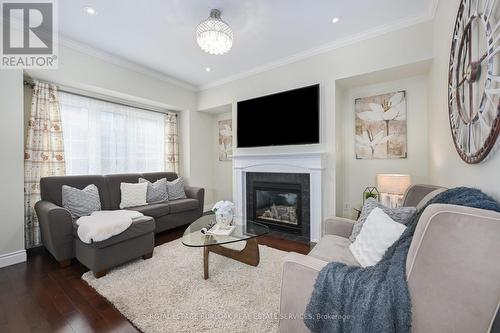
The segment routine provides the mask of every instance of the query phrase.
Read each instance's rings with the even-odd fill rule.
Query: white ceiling
[[[331,47],[336,43],[343,42],[351,37],[377,30],[387,30],[432,17],[435,0],[236,0],[149,0],[145,1],[131,0],[68,0],[59,2],[59,30],[61,37],[120,58],[198,87],[204,87],[228,80],[247,72],[314,50]],[[209,55],[200,50],[195,41],[194,30],[197,24],[207,17],[211,8],[219,8],[222,12],[222,18],[233,28],[234,34],[233,48],[228,54],[220,56]],[[98,14],[90,17],[82,8],[90,4]],[[339,23],[334,24],[330,21],[336,16],[340,18]],[[210,73],[204,70],[210,66]]]

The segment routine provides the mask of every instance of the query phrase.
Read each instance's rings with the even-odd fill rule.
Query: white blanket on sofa
[[[80,217],[76,222],[78,226],[77,234],[82,242],[88,244],[105,240],[121,233],[130,227],[133,219],[145,216],[141,213],[136,211],[126,210],[115,210],[109,211],[103,210],[105,211],[95,211],[89,216]]]

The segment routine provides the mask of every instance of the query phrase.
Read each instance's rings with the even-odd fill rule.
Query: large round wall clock
[[[455,146],[460,156],[465,162],[473,164],[481,162],[490,152],[494,146],[500,131],[500,0],[462,0],[459,7],[452,38],[449,68],[448,93],[449,115],[451,130]]]

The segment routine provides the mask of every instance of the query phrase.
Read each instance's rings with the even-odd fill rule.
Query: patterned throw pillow
[[[176,179],[170,182],[170,181],[167,182],[168,196],[169,200],[183,199],[187,197],[186,196],[184,189],[184,177],[180,177]]]
[[[70,212],[73,218],[78,218],[82,216],[86,216],[91,214],[92,212],[101,210],[101,206],[98,189],[96,185],[91,184],[81,190],[70,186],[64,185],[62,187],[62,206]]]
[[[123,181],[120,185],[121,197],[121,201],[119,206],[121,210],[122,209],[128,207],[142,206],[147,205],[146,199],[148,184],[146,183],[123,183]]]
[[[365,202],[363,206],[362,211],[357,221],[354,225],[351,235],[349,238],[351,242],[354,242],[359,234],[368,216],[374,208],[379,208],[385,213],[392,219],[397,222],[405,225],[409,222],[416,212],[416,207],[407,207],[391,208],[383,205],[373,198],[368,198]]]
[[[165,178],[160,179],[153,183],[143,178],[139,178],[139,183],[147,183],[148,185],[147,192],[147,196],[146,200],[148,204],[157,202],[168,201],[167,183],[167,179]]]

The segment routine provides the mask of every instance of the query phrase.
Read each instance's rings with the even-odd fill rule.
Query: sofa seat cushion
[[[170,213],[176,213],[188,211],[198,209],[199,205],[199,201],[195,199],[177,199],[179,200],[174,200],[169,202],[170,208]]]
[[[148,216],[144,216],[139,218],[134,219],[130,227],[121,233],[117,235],[103,241],[99,242],[95,242],[85,245],[91,246],[97,248],[105,248],[128,240],[150,233],[154,233],[155,229],[155,222],[153,218]],[[75,227],[74,232],[74,236],[79,240],[77,233],[77,227]],[[73,224],[76,226],[76,223]]]
[[[132,210],[140,212],[147,216],[150,216],[156,218],[166,215],[170,214],[170,206],[168,202],[162,202],[160,203],[150,204],[142,206],[130,207],[125,208],[128,210]]]
[[[321,240],[311,251],[308,255],[328,262],[338,262],[353,266],[361,266],[354,257],[351,252],[349,248],[351,243],[349,239],[342,237],[334,235],[325,235]]]

